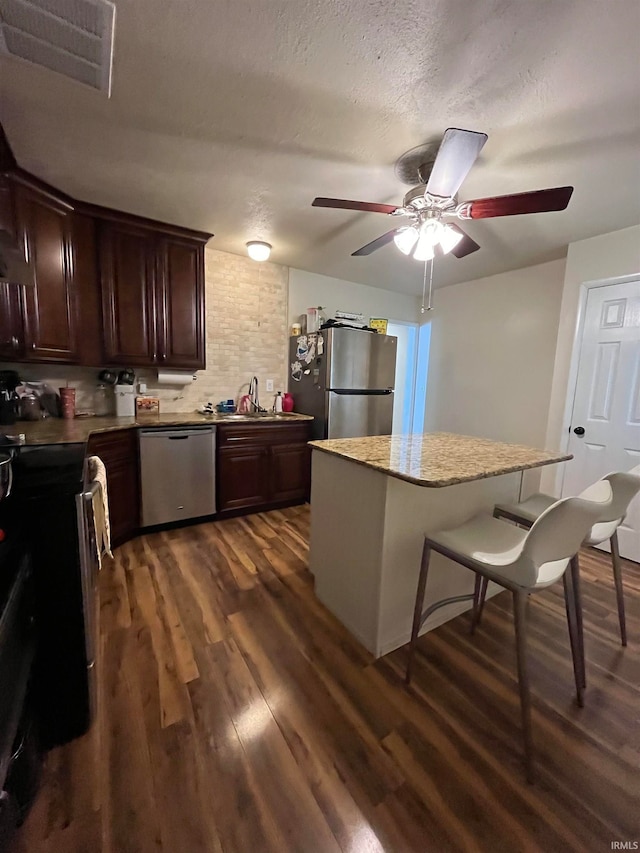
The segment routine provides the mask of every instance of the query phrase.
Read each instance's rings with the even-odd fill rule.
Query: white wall
[[[357,313],[363,313],[366,321],[373,317],[417,322],[419,318],[419,307],[417,297],[338,279],[292,268],[289,272],[289,323],[295,322],[310,307],[323,306],[326,316],[333,317],[336,310],[342,310]]]
[[[545,442],[553,368],[565,266],[564,259],[438,289],[434,295],[434,308],[429,317],[432,327],[425,424],[426,431],[441,430],[543,447]],[[537,475],[527,477],[529,486],[536,486]]]
[[[586,282],[640,273],[640,225],[569,244],[564,281],[548,421],[546,436],[547,447],[564,447],[566,443],[566,430],[565,417],[571,361],[578,320],[581,285]],[[555,472],[550,469],[542,473],[542,489],[553,494],[558,494]]]

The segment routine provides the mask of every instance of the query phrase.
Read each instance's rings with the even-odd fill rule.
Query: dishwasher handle
[[[186,440],[190,437],[187,435],[181,434],[183,435],[171,435],[165,436],[170,440]]]
[[[201,427],[173,428],[169,429],[155,428],[144,428],[139,430],[140,439],[159,438],[167,438],[173,440],[178,440],[185,439],[191,436],[205,435],[209,435],[215,432],[215,427],[206,425]]]

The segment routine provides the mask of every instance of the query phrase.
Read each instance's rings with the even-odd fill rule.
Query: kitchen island
[[[568,460],[571,455],[444,432],[420,435],[376,436],[311,442],[312,464],[310,571],[314,574],[316,595],[376,658],[404,645],[409,640],[424,533],[457,526],[480,511],[492,512],[494,503],[517,500],[522,487],[522,471]],[[473,574],[439,554],[432,554],[426,602],[472,593],[474,582]],[[426,621],[422,634],[471,607],[467,600],[438,610]],[[500,590],[490,583],[489,595]]]

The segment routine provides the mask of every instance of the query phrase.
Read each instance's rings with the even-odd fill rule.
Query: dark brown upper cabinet
[[[158,255],[157,307],[158,327],[158,356],[160,364],[180,368],[205,368],[204,287],[204,246],[200,243],[175,237],[165,237],[160,239]]]
[[[24,326],[21,305],[21,286],[5,282],[0,282],[0,359],[9,360],[16,360],[21,358],[24,352]],[[15,217],[10,183],[6,175],[0,173],[0,229],[5,230],[15,238]]]
[[[102,294],[105,354],[108,363],[136,366],[154,365],[190,369],[200,369],[205,367],[204,293],[204,242],[164,233],[160,228],[137,227],[128,223],[109,220],[100,223],[99,258]]]
[[[73,283],[74,269],[74,252],[72,236],[73,210],[69,205],[42,190],[16,182],[14,186],[14,194],[18,242],[24,247],[26,259],[34,269],[35,287],[22,287],[24,334],[24,359],[37,361],[75,363],[79,361],[78,349],[77,308]]]
[[[180,227],[77,201],[22,170],[16,163],[0,125],[0,227],[13,234],[35,272],[35,287],[0,284],[0,360],[70,363],[97,366],[108,364],[138,367],[153,365],[189,369],[205,368],[204,279],[204,247],[211,234]]]
[[[101,222],[99,226],[99,263],[101,284],[105,355],[108,363],[136,366],[157,364],[155,278],[155,240],[152,232],[129,225],[115,222]]]
[[[0,359],[9,361],[20,360],[24,353],[24,328],[21,304],[21,289],[19,285],[12,284],[5,282],[0,282]]]

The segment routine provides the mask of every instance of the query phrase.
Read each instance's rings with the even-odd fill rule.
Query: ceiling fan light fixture
[[[442,231],[440,238],[440,244],[443,252],[445,255],[458,245],[463,236],[462,232],[460,232],[448,225],[444,225]]]
[[[436,219],[428,219],[421,225],[420,234],[415,251],[413,255],[414,259],[421,261],[431,260],[434,256],[434,248],[439,243],[443,228],[442,224]]]
[[[251,259],[258,262],[263,262],[269,259],[272,247],[269,243],[262,241],[249,241],[246,245],[248,254]]]
[[[410,226],[399,229],[396,233],[393,239],[396,246],[403,254],[408,255],[411,253],[414,248],[419,237],[419,233],[417,228],[413,226]]]
[[[434,247],[430,240],[426,239],[421,236],[419,240],[415,251],[413,254],[413,259],[420,261],[426,261],[434,258]]]

